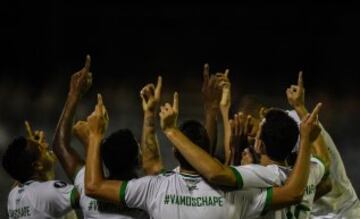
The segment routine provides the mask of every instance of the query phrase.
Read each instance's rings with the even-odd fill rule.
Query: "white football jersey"
[[[60,218],[70,211],[76,203],[76,190],[73,186],[61,181],[46,181],[42,182],[36,181],[27,181],[26,183],[18,185],[11,190],[8,199],[8,215],[10,219],[41,219]]]
[[[75,178],[74,183],[80,195],[79,203],[85,219],[123,219],[144,218],[148,218],[148,215],[144,211],[137,209],[121,209],[120,206],[110,203],[97,200],[92,198],[85,195],[84,179],[85,175],[85,167],[82,167],[78,172]]]
[[[312,207],[317,185],[321,180],[325,173],[325,167],[322,162],[318,158],[311,158],[310,171],[309,177],[303,198],[302,202],[299,204],[288,208],[275,211],[270,211],[265,215],[261,218],[282,219],[306,219],[310,217],[310,210]],[[250,164],[252,165],[247,165],[235,167],[240,173],[247,169],[248,175],[247,173],[248,178],[243,181],[248,184],[252,183],[258,187],[265,187],[269,185],[278,186],[283,186],[287,178],[291,171],[290,168],[276,165],[260,166],[262,165]]]
[[[269,201],[271,198],[272,188],[266,189],[245,189],[241,191],[224,192],[223,190],[213,187],[208,184],[198,175],[192,175],[171,171],[155,176],[149,176],[123,182],[120,191],[120,200],[129,207],[140,208],[148,212],[152,218],[163,219],[170,219],[187,218],[208,219],[231,218],[237,219],[242,218],[256,218],[260,216],[263,211],[267,209]]]
[[[321,219],[333,218],[336,219],[347,219],[360,218],[360,203],[355,191],[348,177],[341,157],[339,153],[335,144],[330,136],[322,126],[321,127],[325,142],[329,150],[330,155],[331,159],[331,164],[329,172],[329,177],[331,181],[332,185],[332,190],[314,203],[314,207],[312,211],[312,218]]]

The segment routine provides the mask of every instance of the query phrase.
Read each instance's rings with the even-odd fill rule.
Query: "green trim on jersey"
[[[70,200],[71,206],[73,209],[77,209],[80,208],[79,201],[79,194],[77,189],[75,188],[77,187],[74,187],[71,192],[70,195]]]
[[[123,181],[120,188],[119,194],[120,202],[126,206],[125,197],[125,193],[128,182],[129,181]]]
[[[243,181],[242,177],[240,173],[237,169],[231,166],[230,167],[230,168],[235,176],[236,177],[236,181],[237,189],[242,189],[243,187]]]
[[[263,210],[261,214],[262,217],[264,215],[269,211],[271,202],[272,201],[273,189],[274,188],[271,187],[267,188],[267,191],[265,203]]]

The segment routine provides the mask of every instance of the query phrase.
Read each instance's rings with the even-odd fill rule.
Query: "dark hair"
[[[266,148],[266,152],[268,156],[272,159],[276,161],[285,161],[286,157],[290,154],[296,143],[298,138],[299,133],[299,129],[296,122],[284,111],[280,109],[272,108],[266,113],[265,118],[265,122],[262,126],[261,134],[260,138],[264,143]]]
[[[14,179],[22,183],[26,182],[28,180],[35,174],[35,170],[33,164],[36,161],[40,158],[40,153],[37,147],[30,147],[26,138],[21,136],[14,139],[12,143],[8,146],[3,156],[2,165],[6,172]]]
[[[138,157],[139,151],[138,144],[134,137],[133,133],[127,129],[121,129],[114,132],[103,141],[101,148],[101,154],[103,161],[105,165],[108,169],[110,173],[110,175],[115,176],[123,175],[127,172],[134,170],[138,166],[139,162]]]
[[[210,142],[207,131],[206,130],[202,124],[194,120],[190,120],[185,122],[180,126],[180,129],[185,136],[189,138],[192,142],[207,152],[209,152],[210,148]],[[175,156],[179,162],[181,167],[187,170],[195,170],[177,150],[175,150]]]

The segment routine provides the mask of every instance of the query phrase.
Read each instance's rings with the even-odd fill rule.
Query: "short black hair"
[[[265,121],[262,127],[260,139],[264,142],[266,148],[266,152],[269,157],[273,160],[278,161],[285,161],[285,160],[291,152],[297,142],[299,134],[299,129],[296,122],[283,110],[275,108],[271,108],[265,115]]]
[[[26,138],[22,136],[15,138],[11,144],[9,144],[3,156],[2,165],[6,172],[14,179],[22,183],[28,181],[35,173],[35,171],[33,163],[40,158],[40,152],[38,148],[34,147],[30,147]]]
[[[210,148],[210,142],[208,134],[206,130],[203,125],[199,122],[194,120],[188,120],[183,123],[180,127],[181,132],[187,137],[195,144],[207,152],[209,152]],[[194,170],[194,169],[181,154],[181,153],[176,150],[175,151],[175,156],[179,162],[181,167],[187,170]]]
[[[138,157],[139,153],[139,148],[138,143],[135,138],[132,132],[128,129],[119,129],[106,138],[103,142],[101,148],[101,155],[104,163],[111,175],[115,176],[122,175],[126,172],[131,171],[138,167],[139,161]]]

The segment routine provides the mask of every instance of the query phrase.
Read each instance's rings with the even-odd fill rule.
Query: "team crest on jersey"
[[[67,186],[67,183],[63,181],[57,181],[54,183],[54,187],[57,188],[63,188]]]

